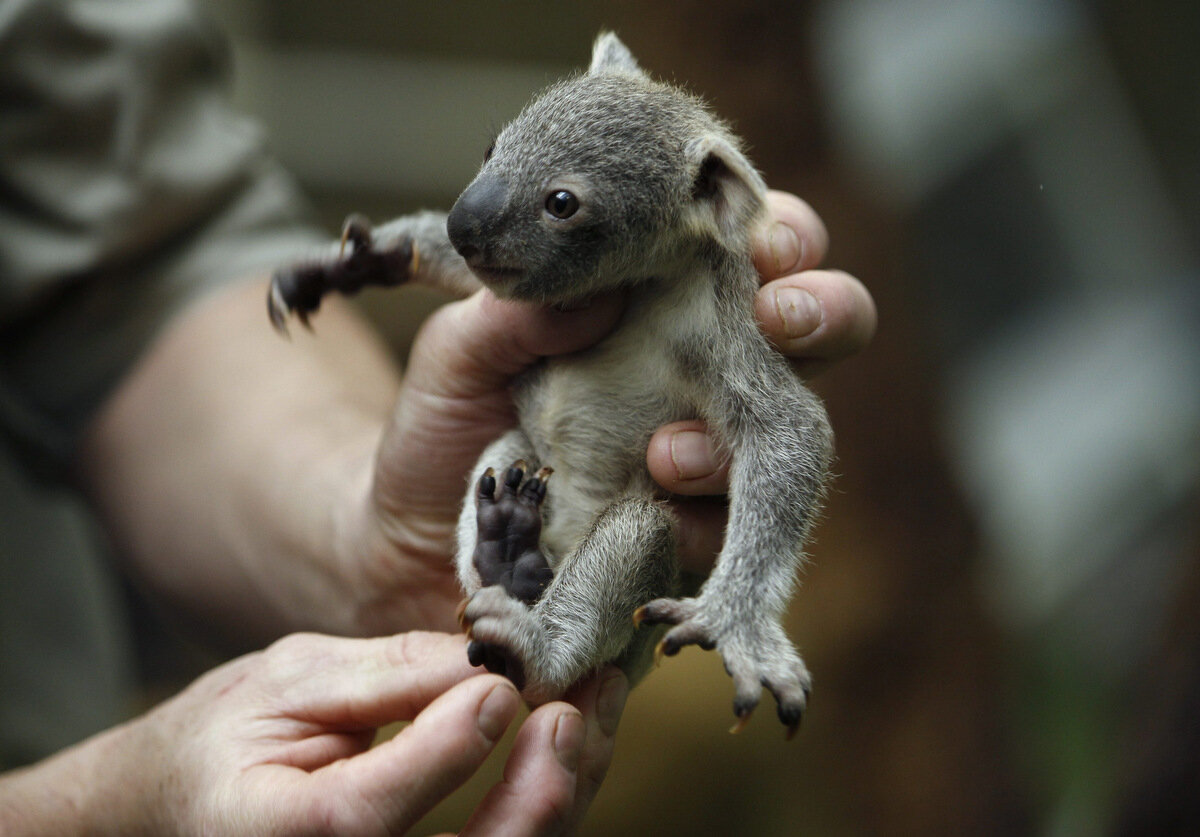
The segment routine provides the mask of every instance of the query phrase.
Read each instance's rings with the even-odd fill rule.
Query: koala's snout
[[[491,266],[487,243],[498,229],[507,197],[508,185],[504,179],[494,174],[482,174],[468,186],[455,203],[447,217],[447,230],[449,238],[454,247],[470,266]]]

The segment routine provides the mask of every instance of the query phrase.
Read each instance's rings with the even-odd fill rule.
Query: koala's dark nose
[[[460,196],[447,216],[447,230],[450,241],[461,256],[470,263],[478,261],[487,251],[486,242],[495,231],[506,202],[507,184],[503,178],[492,174],[482,174]]]

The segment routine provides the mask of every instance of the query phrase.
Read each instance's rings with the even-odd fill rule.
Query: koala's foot
[[[407,281],[416,272],[419,256],[415,243],[408,237],[400,237],[380,247],[373,240],[370,223],[362,216],[352,215],[345,220],[339,253],[331,258],[301,262],[281,268],[274,273],[268,295],[268,311],[272,324],[285,335],[287,316],[293,312],[306,327],[309,315],[317,310],[325,294],[335,291],[347,295],[355,293],[367,286],[394,286]]]
[[[547,485],[552,469],[543,468],[526,480],[526,462],[518,460],[506,470],[501,494],[496,495],[496,479],[494,469],[488,468],[478,481],[476,500],[478,533],[472,561],[484,587],[499,585],[511,596],[529,605],[537,601],[553,577],[553,572],[539,547],[542,524],[541,507],[546,495]]]
[[[700,599],[657,599],[639,608],[634,615],[635,624],[665,624],[674,626],[663,638],[656,650],[656,656],[677,654],[683,646],[695,644],[707,650],[718,649],[735,686],[734,713],[738,720],[730,732],[740,732],[748,722],[760,699],[763,686],[775,697],[779,720],[787,727],[787,738],[792,738],[798,729],[811,691],[811,676],[780,625],[765,619],[739,622],[723,618],[704,607]]]
[[[570,684],[570,679],[557,671],[549,637],[532,609],[510,595],[499,585],[481,588],[467,601],[460,618],[470,640],[467,651],[470,663],[509,678],[528,701],[536,704],[558,698]]]

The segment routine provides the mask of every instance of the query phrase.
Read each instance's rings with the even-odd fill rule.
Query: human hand
[[[299,633],[212,671],[174,698],[120,730],[122,735],[107,752],[105,770],[116,786],[106,804],[119,833],[285,833],[402,834],[478,769],[517,714],[521,702],[513,685],[502,677],[477,673],[467,664],[463,637],[414,632],[365,641]],[[607,768],[627,686],[623,675],[611,668],[579,685],[568,699],[537,707],[520,726],[502,778],[480,802],[461,834],[557,834],[577,822],[592,799]],[[413,722],[389,740],[370,748],[379,726],[407,719]]]

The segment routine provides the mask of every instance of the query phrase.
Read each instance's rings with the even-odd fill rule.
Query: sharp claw
[[[473,641],[468,645],[467,652],[468,662],[474,667],[478,667],[484,664],[486,655],[484,646]]]
[[[485,498],[492,501],[495,501],[495,490],[496,486],[495,471],[492,467],[488,467],[480,478],[477,487],[477,491],[480,498]]]
[[[664,648],[665,640],[657,644],[655,647],[653,658],[654,664],[656,668],[660,666],[664,655]]]
[[[276,331],[285,337],[290,337],[287,325],[287,315],[288,309],[278,285],[273,281],[270,287],[267,302],[269,318]]]
[[[466,621],[466,610],[470,599],[464,598],[459,604],[456,609],[456,620],[461,630],[465,632],[470,631]]]
[[[371,237],[370,232],[371,226],[369,220],[363,216],[358,214],[352,214],[345,219],[340,240],[339,259],[344,255],[346,245],[351,236],[358,230],[364,230],[368,245]],[[356,250],[358,244],[356,241]]]
[[[788,726],[785,735],[785,741],[791,741],[795,736],[799,730],[801,724],[797,723],[796,724]]]
[[[736,722],[730,729],[730,734],[740,734],[747,726],[754,711],[750,710],[739,716]]]
[[[640,627],[646,616],[646,606],[641,606],[634,611],[632,618],[635,629]]]
[[[546,483],[550,477],[554,473],[554,469],[548,466],[544,466],[537,472],[536,477],[539,480]]]

